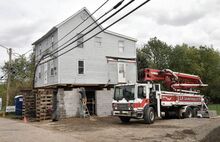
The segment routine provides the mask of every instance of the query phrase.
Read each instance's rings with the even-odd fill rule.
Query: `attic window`
[[[83,48],[83,34],[77,34],[77,40],[78,38],[77,42],[77,46],[80,48]]]
[[[86,20],[88,16],[89,15],[85,12],[82,12],[84,13],[80,13],[82,14],[80,15],[82,20]]]
[[[99,47],[100,48],[102,44],[101,39],[101,37],[95,37],[95,47]]]
[[[119,41],[118,44],[119,52],[122,53],[124,52],[124,41]]]

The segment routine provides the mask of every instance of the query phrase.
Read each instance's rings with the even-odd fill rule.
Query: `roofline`
[[[86,11],[90,16],[91,14],[87,8],[85,7],[83,7],[83,8],[74,14],[63,21],[50,29],[47,33],[37,40],[31,44],[34,45],[35,45],[42,41],[54,32],[57,31],[58,28],[70,20],[77,15],[83,11]],[[137,39],[127,36],[114,32],[106,30],[103,32],[109,34],[120,37],[133,41],[137,42]],[[91,17],[95,22],[95,19],[92,15]],[[100,25],[98,26],[102,29],[104,28]],[[98,22],[95,23],[99,24]]]
[[[120,37],[133,41],[137,42],[138,40],[134,38],[124,35],[114,32],[107,30],[106,30],[103,32],[109,34]]]
[[[55,26],[56,27],[58,28],[67,22],[74,17],[79,14],[83,11],[85,11],[90,15],[91,15],[90,11],[85,7],[84,7],[78,11],[71,16],[66,19],[60,23]],[[95,21],[97,21],[94,19],[97,19],[93,16],[90,17]],[[102,30],[104,28],[100,25],[98,25],[101,27]],[[98,22],[95,23],[100,24]]]
[[[44,35],[40,38],[34,42],[33,41],[32,45],[36,45],[37,44],[43,40],[56,31],[58,30],[56,29],[58,28],[54,27],[52,28]]]
[[[85,10],[90,16],[91,14],[87,8],[85,7],[84,7],[78,11],[71,16],[66,19],[52,28],[44,35],[40,38],[34,42],[33,41],[32,45],[36,45],[37,44],[47,37],[52,33],[54,32],[61,26],[67,22],[80,13]],[[95,20],[94,16],[91,16],[91,17],[95,22]],[[100,25],[99,25],[102,30],[104,28]],[[97,24],[99,24],[98,21]]]

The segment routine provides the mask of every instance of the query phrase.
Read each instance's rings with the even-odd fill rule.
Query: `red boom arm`
[[[174,91],[188,91],[193,89],[194,88],[202,87],[203,86],[207,86],[207,84],[203,84],[200,77],[195,75],[186,74],[184,73],[174,72],[168,69],[160,70],[153,69],[147,68],[143,70],[144,78],[141,79],[144,81],[163,81],[166,87],[170,88],[171,89]]]

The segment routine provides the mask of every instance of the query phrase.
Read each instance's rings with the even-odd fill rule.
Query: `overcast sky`
[[[138,44],[146,43],[151,37],[156,37],[172,45],[184,43],[187,43],[191,45],[205,45],[212,46],[219,50],[220,48],[220,0],[151,0],[149,3],[122,21],[113,26],[110,30],[136,38],[138,40]],[[13,51],[22,54],[26,52],[32,48],[31,43],[32,43],[43,35],[51,28],[64,20],[82,8],[86,6],[91,13],[106,0],[0,0],[0,43],[7,47],[11,47]],[[105,7],[93,16],[98,17],[119,0],[109,0]],[[0,47],[0,66],[2,66],[4,62],[8,60],[8,56],[6,50]],[[138,4],[145,0],[136,0],[135,3],[122,12],[121,15],[133,8]],[[112,22],[120,16],[119,15],[103,25],[104,27]],[[129,0],[125,0],[127,3]]]

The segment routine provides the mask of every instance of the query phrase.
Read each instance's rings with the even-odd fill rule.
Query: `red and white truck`
[[[112,106],[113,110],[112,112],[113,116],[118,116],[122,122],[129,122],[131,118],[144,119],[144,123],[150,124],[155,121],[155,117],[162,118],[167,118],[174,115],[179,118],[203,117],[208,115],[208,108],[205,102],[204,96],[200,95],[199,87],[207,86],[207,84],[203,84],[199,76],[182,73],[174,72],[168,69],[160,70],[145,68],[147,69],[142,70],[139,76],[139,83],[135,83],[121,84],[115,86],[114,95]],[[164,90],[170,90],[168,91],[162,91],[161,87]]]

